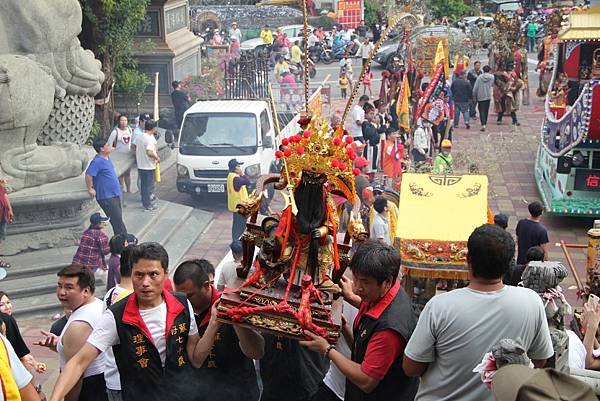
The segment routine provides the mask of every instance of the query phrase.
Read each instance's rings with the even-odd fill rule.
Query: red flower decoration
[[[339,167],[340,163],[337,159],[333,159],[331,162],[331,166],[335,168],[338,167]]]
[[[283,146],[287,146],[289,145],[289,141],[288,138],[283,138],[281,142],[281,143]]]
[[[303,133],[303,137],[306,138],[310,138],[311,134],[312,133],[308,130],[305,130]]]
[[[351,144],[353,142],[353,138],[351,136],[347,135],[346,137],[345,135],[345,140],[346,144]]]
[[[290,148],[286,148],[285,150],[284,148],[284,155],[287,157],[291,156],[292,152]]]
[[[360,170],[358,168],[354,168],[353,171],[353,175],[355,176],[359,176],[360,174]]]
[[[341,171],[342,171],[346,170],[347,166],[345,163],[342,162],[338,164],[340,165],[338,166]]]
[[[334,137],[332,141],[333,145],[338,146],[342,143],[342,141],[340,137]]]
[[[276,158],[279,159],[283,157],[284,155],[285,154],[281,151],[279,150],[278,149],[275,153]]]
[[[297,135],[294,136],[293,139],[294,137],[294,142],[299,143],[302,138],[301,136],[297,134]]]
[[[357,155],[354,153],[350,154],[349,155],[350,160],[354,161],[356,159]]]
[[[296,151],[297,154],[300,155],[304,154],[305,150],[305,148],[301,146],[297,148]]]

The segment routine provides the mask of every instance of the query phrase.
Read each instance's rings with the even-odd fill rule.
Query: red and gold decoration
[[[351,218],[346,239],[339,244],[337,240],[339,217],[345,201],[353,203],[356,198],[354,177],[359,172],[352,168],[356,153],[351,146],[352,138],[340,132],[334,132],[323,118],[315,116],[300,119],[301,130],[295,135],[281,140],[282,148],[275,153],[283,167],[280,176],[272,175],[257,182],[257,191],[246,201],[238,206],[238,212],[251,218],[241,239],[244,251],[243,266],[238,271],[238,284],[236,289],[224,292],[218,307],[219,319],[225,322],[234,322],[279,335],[302,339],[304,330],[309,330],[334,343],[339,338],[341,323],[341,306],[340,289],[337,284],[349,262],[350,240],[364,240],[367,236],[359,218]],[[266,217],[257,225],[257,214],[264,185],[273,181],[286,200],[286,205],[277,217]],[[256,246],[259,250],[255,258]]]

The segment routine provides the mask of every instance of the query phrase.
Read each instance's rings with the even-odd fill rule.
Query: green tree
[[[467,4],[462,0],[429,0],[430,11],[435,18],[447,17],[449,21],[454,21],[458,19],[463,16],[469,15],[473,11],[473,7]]]
[[[382,5],[380,0],[365,0],[364,5],[364,18],[366,26],[370,26],[380,21],[382,13]]]
[[[136,64],[133,56],[134,42],[134,36],[146,14],[147,7],[150,0],[79,0],[83,13],[82,33],[78,36],[84,47],[92,50],[102,63],[102,69],[105,75],[105,80],[102,86],[101,93],[102,98],[109,98],[109,102],[99,107],[97,118],[100,124],[101,132],[107,133],[112,124],[113,107],[110,94],[114,84],[124,78],[136,88],[140,87],[142,82],[139,78],[135,78],[132,72]]]

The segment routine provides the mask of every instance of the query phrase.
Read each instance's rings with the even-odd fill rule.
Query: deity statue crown
[[[331,190],[338,190],[343,193],[347,200],[353,203],[356,197],[354,176],[359,175],[360,171],[352,166],[357,155],[353,145],[353,137],[344,134],[343,130],[339,129],[334,131],[326,120],[320,117],[314,116],[311,118],[305,117],[298,122],[302,129],[298,134],[281,140],[282,148],[276,152],[276,157],[283,160],[286,165],[282,171],[282,175],[287,179],[286,174],[288,174],[292,184],[299,182],[300,178],[303,174],[322,180],[321,184],[325,183],[325,177]]]

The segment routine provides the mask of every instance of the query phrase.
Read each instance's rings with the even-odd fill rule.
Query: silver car
[[[286,35],[290,41],[291,45],[297,40],[303,41],[302,31],[303,29],[303,25],[299,24],[297,25],[288,25],[280,27]],[[265,45],[260,37],[256,38],[243,41],[240,45],[240,49],[243,51],[251,51],[260,52],[264,49]],[[309,28],[309,33],[313,29],[310,25]],[[275,38],[276,30],[274,30],[273,35]]]

